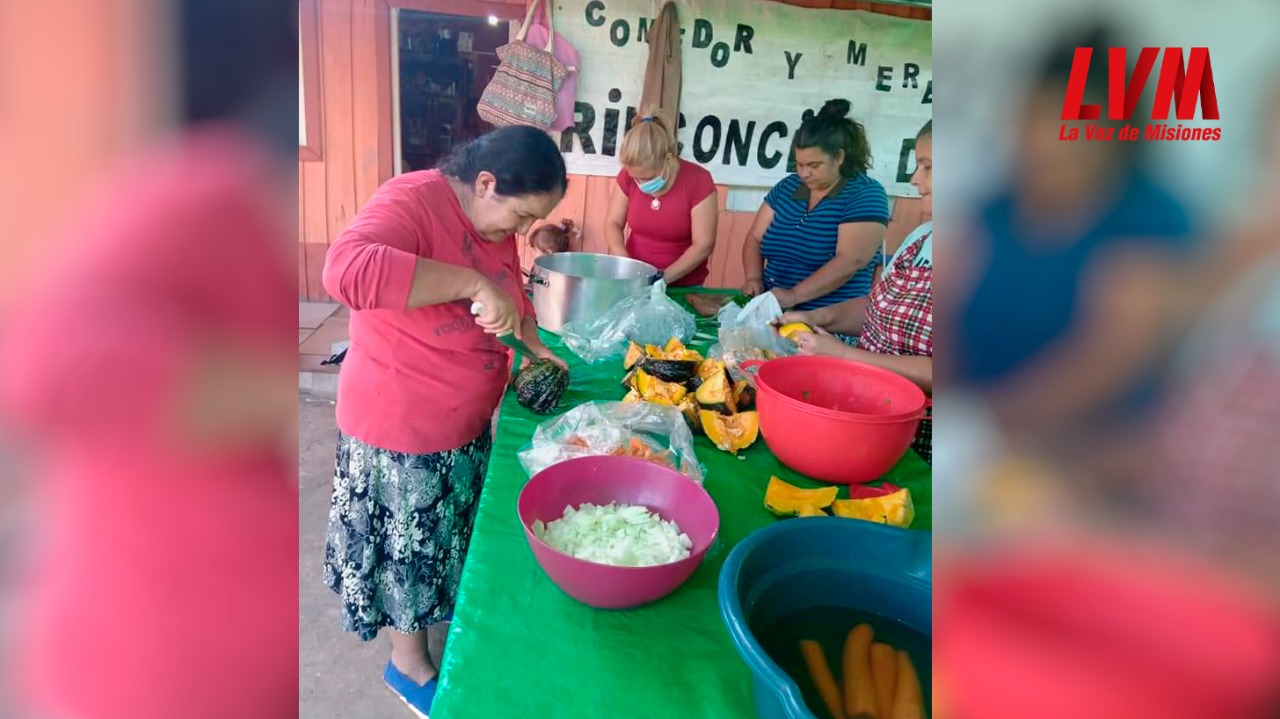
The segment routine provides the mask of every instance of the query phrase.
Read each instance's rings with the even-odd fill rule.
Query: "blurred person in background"
[[[863,125],[848,116],[851,108],[848,100],[832,99],[798,127],[793,143],[796,172],[782,179],[767,194],[748,231],[743,248],[745,283],[741,291],[752,297],[766,291],[773,292],[782,309],[812,310],[868,295],[882,259],[881,249],[889,219],[889,206],[884,186],[867,174],[871,164],[870,146]]]
[[[885,273],[874,285],[869,298],[857,298],[815,310],[786,312],[777,322],[778,326],[801,321],[817,331],[794,336],[801,354],[841,357],[891,370],[907,378],[932,395],[933,305],[932,275],[933,265],[932,224],[930,220],[912,231],[886,265]],[[918,189],[925,215],[932,213],[932,124],[930,120],[917,134],[915,147],[916,167],[910,183]],[[920,423],[913,446],[927,461],[931,461],[931,420]],[[858,337],[857,346],[851,346],[836,338],[833,333]]]
[[[152,147],[110,175],[91,204],[70,219],[57,255],[3,317],[0,396],[5,431],[33,453],[26,545],[17,576],[14,634],[5,681],[24,719],[276,719],[297,714],[297,547],[295,293],[297,90],[297,3],[278,0],[181,0],[156,16],[176,19],[176,27],[160,25],[151,51],[177,50],[177,58],[152,58],[175,67],[177,103],[166,115],[179,121]]]
[[[954,357],[946,364],[949,378],[980,391],[1016,444],[1019,438],[1063,442],[1074,432],[1095,434],[1148,410],[1158,375],[1171,347],[1170,301],[1177,299],[1192,242],[1192,225],[1186,208],[1145,172],[1140,161],[1142,142],[1086,141],[1082,127],[1080,141],[1059,140],[1061,116],[1075,46],[1096,48],[1084,102],[1106,103],[1105,49],[1120,44],[1108,28],[1102,26],[1062,39],[1052,47],[1022,101],[1015,130],[1014,165],[1005,190],[978,209],[944,303],[955,318]],[[1115,127],[1120,123],[1103,120],[1096,124]]]
[[[1192,331],[1178,354],[1156,431],[1155,461],[1142,469],[1142,499],[1164,531],[1270,582],[1280,598],[1280,524],[1275,521],[1280,505],[1280,317],[1280,246],[1275,233],[1280,224],[1280,89],[1272,90],[1257,156],[1261,166],[1249,217],[1227,233],[1198,287],[1204,290]]]
[[[999,421],[965,440],[981,447],[962,497],[971,527],[986,523],[967,543],[938,544],[934,644],[937,718],[1012,717],[1118,719],[1272,718],[1280,715],[1280,611],[1262,581],[1274,575],[1276,484],[1277,393],[1275,284],[1276,160],[1274,145],[1250,237],[1186,263],[1193,233],[1182,209],[1144,178],[1141,162],[1121,144],[1057,141],[1071,48],[1094,46],[1094,73],[1084,102],[1106,104],[1099,56],[1115,42],[1096,31],[1062,44],[1058,71],[1044,72],[1022,102],[1036,112],[1023,115],[1017,134],[1021,185],[980,212],[977,252],[954,255],[964,291],[960,308],[944,299],[962,362],[943,367],[982,392]],[[1204,331],[1186,347],[1179,345],[1188,310],[1202,314]],[[1022,343],[1002,343],[1000,323],[978,324],[1011,317],[1022,321]],[[1118,465],[1099,467],[1095,455],[1116,453],[1118,444],[1137,450]],[[1083,491],[1083,480],[1101,479],[1133,501],[1115,502],[1117,494]],[[1044,325],[1045,340],[1030,333],[1046,302],[1061,322]],[[1159,441],[1117,430],[1124,421],[1155,428]],[[1046,244],[1046,219],[1056,219],[1063,245]],[[988,281],[1006,289],[978,303]],[[946,385],[948,410],[965,386]],[[1002,281],[994,271],[1003,252],[1005,270],[1018,273]],[[944,423],[948,440],[971,429]],[[1172,393],[1161,399],[1172,364]],[[1004,243],[993,237],[993,227],[1006,229]],[[942,464],[962,453],[952,444]],[[1234,26],[1229,34],[1243,37],[1250,28]],[[1166,43],[1148,33],[1146,46]],[[992,519],[1008,520],[992,532]]]

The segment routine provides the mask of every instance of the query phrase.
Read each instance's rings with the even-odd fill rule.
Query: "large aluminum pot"
[[[599,317],[617,302],[646,288],[659,278],[658,270],[650,264],[628,258],[592,253],[555,253],[538,257],[529,275],[533,290],[533,302],[540,328],[559,334],[566,323],[578,321],[590,321]]]

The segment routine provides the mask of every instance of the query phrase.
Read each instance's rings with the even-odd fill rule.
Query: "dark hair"
[[[847,177],[866,173],[871,167],[871,152],[865,129],[861,124],[847,116],[851,107],[848,100],[834,99],[826,102],[816,114],[802,122],[795,135],[793,149],[803,149],[817,147],[835,158],[843,150],[844,158],[840,170],[842,176]]]
[[[928,120],[918,133],[916,137],[917,142],[924,138],[932,138],[932,121]]]
[[[508,196],[542,193],[564,193],[568,181],[565,163],[555,142],[544,132],[529,126],[507,126],[489,132],[456,149],[439,167],[444,174],[466,183],[473,183],[480,172],[487,171],[495,176],[497,194]]]
[[[183,122],[190,124],[235,117],[260,98],[264,89],[279,93],[280,78],[287,76],[296,87],[298,55],[297,39],[298,5],[296,0],[181,0],[176,5],[176,40],[174,46],[178,53],[180,114]],[[291,121],[296,136],[297,117]]]
[[[1085,104],[1106,104],[1108,100],[1108,87],[1107,74],[1109,66],[1108,51],[1114,47],[1130,47],[1120,29],[1106,19],[1093,19],[1081,24],[1066,25],[1048,44],[1038,62],[1032,66],[1033,70],[1031,87],[1061,100],[1070,80],[1076,48],[1093,48],[1093,58],[1087,72],[1083,100]],[[1145,155],[1144,142],[1109,142],[1097,147],[1108,150],[1126,166],[1134,166]],[[1131,77],[1136,66],[1137,53],[1128,52],[1126,56],[1126,77]],[[1111,119],[1104,111],[1099,119],[1092,121],[1101,126],[1118,127],[1123,122]],[[1141,96],[1135,109],[1135,116],[1148,115],[1149,100]]]
[[[528,235],[529,246],[539,251],[549,254],[569,251],[570,245],[570,235],[575,233],[572,219],[565,218],[561,220],[559,224],[544,224]]]

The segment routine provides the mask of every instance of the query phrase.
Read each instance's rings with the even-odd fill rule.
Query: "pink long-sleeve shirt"
[[[412,309],[407,304],[418,258],[474,269],[497,284],[515,300],[522,319],[533,314],[532,304],[524,294],[514,235],[499,242],[487,241],[476,232],[444,174],[433,170],[398,175],[380,188],[330,248],[322,277],[329,295],[352,309],[349,328],[351,344],[340,374],[337,408],[338,427],[346,434],[383,449],[411,453],[434,453],[458,448],[482,435],[505,389],[509,360],[508,349],[476,324],[468,299]]]

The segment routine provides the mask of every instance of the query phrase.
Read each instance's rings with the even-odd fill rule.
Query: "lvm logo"
[[[1179,121],[1195,120],[1197,103],[1202,121],[1220,120],[1209,52],[1205,47],[1190,48],[1188,61],[1184,64],[1182,47],[1164,48],[1149,122],[1143,127],[1131,124],[1137,106],[1161,52],[1161,48],[1142,48],[1132,77],[1126,78],[1126,48],[1110,48],[1108,54],[1108,80],[1107,119],[1111,121],[1108,127],[1092,121],[1101,120],[1102,106],[1083,102],[1094,48],[1080,47],[1075,50],[1061,117],[1063,121],[1085,121],[1084,136],[1085,140],[1216,141],[1221,140],[1221,127],[1187,127],[1168,123],[1171,108]],[[1080,139],[1080,128],[1062,124],[1059,139],[1073,141]],[[1115,128],[1115,122],[1124,122],[1123,127]]]

